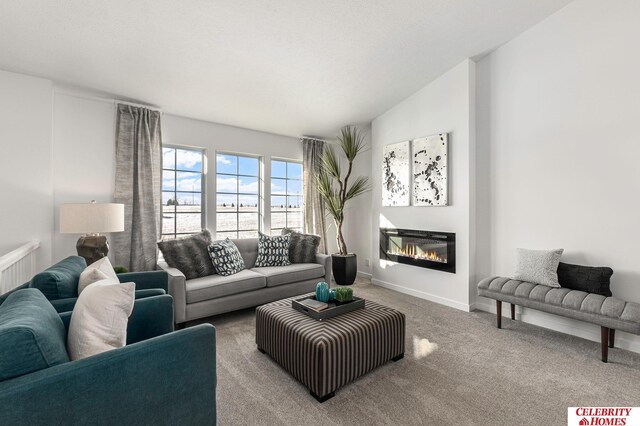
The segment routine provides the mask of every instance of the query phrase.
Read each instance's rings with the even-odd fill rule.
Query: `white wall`
[[[115,176],[115,106],[113,102],[93,100],[64,93],[54,90],[53,111],[53,212],[55,220],[53,226],[53,263],[57,262],[66,257],[77,253],[75,246],[79,235],[59,233],[59,205],[65,203],[87,203],[94,199],[98,202],[113,202]]]
[[[489,185],[481,191],[490,197],[481,205],[479,219],[488,230],[490,245],[490,259],[483,258],[478,267],[484,275],[511,275],[514,270],[516,247],[539,248],[564,248],[563,262],[613,267],[612,290],[615,296],[640,303],[640,264],[637,259],[640,228],[638,221],[640,214],[640,148],[638,126],[640,122],[640,57],[636,54],[640,37],[640,2],[629,0],[606,2],[595,0],[579,0],[574,2],[478,62],[478,143],[481,181]],[[598,340],[599,327],[523,309],[523,320]],[[640,338],[619,333],[620,346],[640,351]],[[479,300],[477,306],[487,310],[491,305],[485,300]]]
[[[0,215],[0,256],[32,240],[40,240],[41,247],[37,255],[37,267],[40,271],[50,265],[51,258],[52,201],[51,166],[52,86],[50,81],[7,72],[0,71],[0,198],[1,202]]]
[[[418,92],[375,119],[372,124],[372,171],[373,181],[372,202],[371,254],[373,261],[372,271],[374,283],[468,311],[470,303],[470,283],[475,279],[474,264],[471,258],[475,230],[472,204],[475,189],[473,156],[474,150],[475,62],[466,60]],[[449,132],[449,207],[381,207],[382,151],[384,146],[393,143],[444,132]],[[379,227],[391,227],[439,231],[456,233],[456,274],[448,273],[379,260]]]

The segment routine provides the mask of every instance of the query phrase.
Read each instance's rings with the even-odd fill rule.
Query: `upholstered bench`
[[[391,360],[397,361],[404,357],[405,341],[405,315],[393,309],[367,300],[364,308],[319,321],[293,309],[291,305],[293,297],[257,307],[256,313],[256,343],[259,350],[268,355],[309,389],[312,395],[321,403],[334,396],[337,389],[385,363]]]
[[[595,324],[601,326],[601,343],[602,361],[607,362],[609,347],[614,348],[615,330],[619,330],[634,334],[640,334],[640,304],[626,301],[619,299],[567,288],[558,288],[500,277],[492,277],[482,280],[478,285],[478,295],[496,300],[497,316],[497,327],[501,328],[502,302],[507,302],[511,304],[511,319],[515,320],[515,305],[518,305],[562,316]]]

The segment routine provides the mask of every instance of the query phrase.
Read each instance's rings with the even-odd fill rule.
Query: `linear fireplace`
[[[400,263],[438,270],[455,274],[455,233],[416,230],[389,228],[380,228],[380,258]]]

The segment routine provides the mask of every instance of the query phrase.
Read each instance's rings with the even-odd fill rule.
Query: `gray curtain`
[[[156,269],[157,253],[157,242],[160,233],[161,175],[161,153],[162,147],[161,124],[161,112],[118,103],[117,108],[116,141],[116,168],[114,202],[125,204],[125,232],[112,234],[113,249],[115,265],[125,267],[132,271],[147,271]]]
[[[324,207],[324,203],[316,188],[314,181],[319,172],[321,159],[324,148],[325,142],[313,139],[302,138],[303,148],[303,176],[304,216],[304,232],[321,236],[319,252],[327,254],[326,235],[326,225]]]

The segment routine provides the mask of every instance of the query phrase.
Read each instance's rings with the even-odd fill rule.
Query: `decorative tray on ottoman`
[[[308,299],[316,300],[314,295],[292,300],[292,307],[297,310],[317,320],[321,320],[330,318],[365,307],[365,300],[361,298],[354,296],[352,301],[348,302],[341,302],[333,301],[326,303],[330,306],[323,310],[317,311],[299,302]]]

